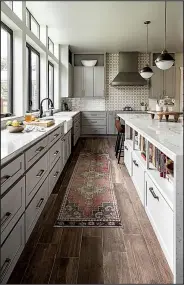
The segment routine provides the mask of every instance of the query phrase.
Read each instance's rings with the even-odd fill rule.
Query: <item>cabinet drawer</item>
[[[25,210],[25,178],[23,178],[4,196],[1,200],[1,244],[8,235],[22,214]]]
[[[106,124],[106,118],[95,118],[97,119],[93,118],[95,119],[83,119],[82,121],[82,125],[85,126],[106,126],[107,122]]]
[[[83,135],[88,134],[93,134],[91,135],[95,134],[100,135],[106,134],[106,126],[98,127],[99,126],[94,127],[88,126],[83,126],[82,129],[82,133]]]
[[[106,112],[105,111],[99,112],[101,111],[97,112],[82,112],[82,118],[86,119],[89,118],[106,118]]]
[[[61,155],[61,140],[59,139],[51,148],[49,151],[49,169],[50,171],[53,167],[55,163]]]
[[[1,283],[5,284],[10,276],[23,250],[25,244],[24,235],[24,215],[23,215],[14,228],[4,243],[1,248]]]
[[[48,153],[47,153],[29,170],[26,174],[26,207],[37,191],[40,185],[44,179],[46,172],[47,174],[48,166]]]
[[[166,201],[160,193],[158,189],[153,182],[150,177],[146,174],[145,175],[146,200],[145,204],[145,206],[147,214],[154,229],[158,239],[164,252],[168,262],[171,268],[172,271],[173,269],[173,254],[174,240],[173,242],[174,235],[174,231],[173,227],[174,223],[174,215],[172,210],[169,206]]]
[[[61,136],[61,131],[60,127],[58,128],[54,131],[48,136],[48,142],[50,148]],[[63,132],[64,134],[64,131]]]
[[[80,121],[76,121],[75,123],[74,121],[74,133],[76,130],[77,129],[80,127]]]
[[[1,196],[24,172],[24,155],[22,154],[10,163],[1,169]]]
[[[47,177],[41,186],[33,199],[26,210],[25,214],[26,222],[26,243],[28,239],[39,217],[46,203],[48,196],[48,177]]]
[[[132,150],[130,146],[128,145],[126,141],[124,143],[124,163],[128,171],[130,176],[132,176]]]
[[[139,159],[136,155],[134,151],[132,153],[132,179],[133,181],[139,196],[141,201],[143,205],[145,204],[144,199],[145,201],[145,192],[144,185],[145,187],[144,180],[144,168],[143,168]]]
[[[80,114],[79,112],[76,116],[75,114],[74,121],[75,122],[80,121]]]
[[[74,135],[74,146],[75,146],[80,136],[80,128]]]
[[[46,137],[44,138],[33,146],[27,151],[26,151],[25,155],[26,163],[26,169],[27,169],[47,150],[48,141],[48,137]]]
[[[53,190],[56,183],[61,173],[61,168],[62,164],[61,159],[60,157],[49,174],[49,191],[48,195],[49,193],[49,197],[52,192],[52,190]]]

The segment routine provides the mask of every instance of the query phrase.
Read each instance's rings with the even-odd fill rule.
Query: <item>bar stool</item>
[[[121,125],[120,119],[116,119],[115,122],[115,126],[118,131],[117,139],[116,140],[115,149],[116,159],[118,156],[118,165],[120,161],[120,157],[124,157],[124,148],[125,132],[125,126],[123,125]],[[120,154],[123,152],[123,155]]]

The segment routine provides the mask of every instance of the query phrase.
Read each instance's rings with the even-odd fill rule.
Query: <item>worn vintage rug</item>
[[[57,227],[117,227],[122,226],[119,213],[116,199],[112,182],[110,159],[108,154],[96,154],[88,152],[86,153],[80,153],[79,157],[65,194],[55,225]]]

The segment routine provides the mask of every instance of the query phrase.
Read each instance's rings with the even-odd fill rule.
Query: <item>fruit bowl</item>
[[[97,61],[98,60],[81,60],[81,62],[83,65],[84,66],[88,67],[92,67],[96,65]]]
[[[20,126],[7,126],[8,131],[11,133],[19,133],[23,131],[24,130],[24,126],[22,125]]]

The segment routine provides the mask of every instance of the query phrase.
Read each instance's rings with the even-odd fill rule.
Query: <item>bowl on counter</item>
[[[8,131],[11,133],[19,133],[23,131],[25,126],[23,125],[19,126],[7,126]]]
[[[97,61],[98,60],[81,60],[81,62],[83,65],[84,66],[88,67],[92,67],[96,65]]]

